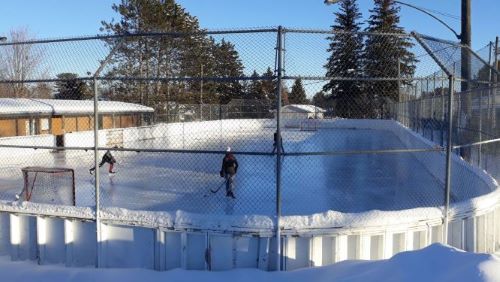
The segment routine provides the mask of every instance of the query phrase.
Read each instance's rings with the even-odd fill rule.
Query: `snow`
[[[21,98],[17,99],[9,98],[0,98],[0,115],[4,116],[17,115],[46,115],[79,114],[94,114],[94,101],[90,100],[68,100],[46,99],[29,99]],[[114,113],[118,112],[122,113],[129,112],[137,113],[142,112],[154,112],[153,108],[131,103],[112,101],[99,101],[98,103],[99,111],[103,113]]]
[[[282,108],[282,112],[287,112],[293,110],[295,110],[299,112],[308,113],[323,113],[327,111],[319,107],[313,105],[297,104],[289,104],[291,105],[287,105]]]
[[[71,218],[91,219],[95,218],[95,212],[93,208],[89,207],[80,207],[72,206],[54,205],[22,201],[8,201],[0,200],[0,210],[13,213],[30,214],[42,214],[46,215],[62,217]]]
[[[165,212],[159,212],[137,211],[129,210],[121,208],[107,208],[100,211],[100,218],[103,220],[113,221],[116,222],[121,221],[125,221],[129,224],[152,227],[162,227],[166,228],[174,226],[174,219],[175,215],[171,213]]]
[[[120,269],[68,268],[58,265],[48,265],[40,266],[32,262],[11,262],[9,257],[0,257],[0,271],[2,275],[2,281],[17,282],[31,281],[48,282],[66,281],[71,282],[96,281],[118,281],[122,282],[133,281],[201,281],[212,282],[231,281],[252,282],[256,281],[267,282],[298,282],[347,281],[354,282],[385,281],[389,282],[403,281],[407,282],[418,281],[424,281],[455,282],[459,281],[476,282],[489,282],[500,281],[500,260],[493,255],[469,253],[442,244],[434,244],[420,250],[400,253],[387,260],[372,261],[350,260],[322,267],[303,269],[286,272],[267,272],[255,269],[238,269],[218,272],[198,271],[190,271],[178,269],[162,272],[143,269]]]

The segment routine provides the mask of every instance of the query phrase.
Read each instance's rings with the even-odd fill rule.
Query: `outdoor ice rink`
[[[223,154],[209,154],[150,152],[130,152],[118,151],[113,153],[117,161],[115,175],[108,175],[106,163],[101,169],[101,206],[150,211],[173,211],[180,210],[204,214],[247,214],[274,215],[276,207],[275,156],[236,155],[240,167],[235,178],[235,200],[225,197],[224,187],[214,195],[208,191],[221,185],[224,181],[219,175]],[[443,184],[431,174],[426,166],[410,153],[371,154],[359,153],[353,154],[302,156],[286,156],[282,158],[282,210],[284,215],[298,215],[318,213],[332,210],[348,213],[372,210],[397,210],[421,207],[438,206],[443,203]],[[13,200],[22,188],[21,168],[27,166],[57,166],[75,168],[76,206],[94,206],[94,176],[89,174],[89,168],[93,166],[93,152],[84,150],[51,152],[41,150],[25,149],[33,151],[32,156],[3,156],[3,168],[0,172],[0,195],[3,200]],[[314,131],[302,131],[287,129],[283,131],[284,148],[286,152],[341,151],[345,152],[373,150],[406,149],[403,143],[392,131],[385,130],[337,128]],[[225,150],[227,145],[237,152],[249,151],[272,152],[272,135],[275,129],[269,128],[255,133],[237,134],[225,140],[191,140],[175,145],[169,145],[166,139],[138,141],[133,144],[126,144],[125,148],[181,148],[205,150]],[[438,154],[436,151],[421,154]]]

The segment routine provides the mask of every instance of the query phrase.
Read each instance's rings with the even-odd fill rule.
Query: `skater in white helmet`
[[[225,178],[226,180],[226,196],[229,197],[235,198],[234,191],[233,178],[234,176],[237,172],[238,167],[238,163],[236,159],[232,153],[231,152],[231,148],[227,147],[226,153],[223,159],[221,171],[220,172],[220,176]]]

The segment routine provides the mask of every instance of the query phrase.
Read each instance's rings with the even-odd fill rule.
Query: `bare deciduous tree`
[[[36,74],[40,71],[39,69],[44,56],[44,51],[33,44],[12,44],[10,45],[5,45],[0,47],[0,79],[13,81],[3,87],[6,93],[2,93],[3,96],[19,98],[28,97],[30,94],[27,84],[21,82],[30,79],[37,79]],[[13,43],[18,42],[25,42],[33,39],[27,28],[23,27],[23,28],[14,29],[10,31],[10,38]]]

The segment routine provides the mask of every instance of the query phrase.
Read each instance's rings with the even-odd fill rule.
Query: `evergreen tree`
[[[251,76],[252,80],[249,83],[246,92],[246,98],[249,99],[265,99],[264,92],[262,84],[262,81],[259,80],[259,75],[254,69],[254,71]]]
[[[91,96],[90,90],[85,82],[76,78],[78,78],[77,74],[71,73],[62,73],[57,75],[57,78],[63,81],[57,81],[55,85],[56,92],[55,99],[83,100]]]
[[[323,91],[320,91],[315,94],[312,99],[312,104],[319,107],[326,109],[328,105],[328,98]]]
[[[318,107],[322,108],[326,110],[325,116],[327,115],[331,116],[333,113],[333,109],[331,105],[332,104],[331,101],[332,101],[329,96],[324,93],[326,92],[320,91],[315,94],[312,99],[312,104]]]
[[[266,72],[261,76],[267,78],[262,81],[262,86],[265,97],[268,99],[272,109],[277,109],[277,102],[276,98],[278,82],[277,78],[274,77],[274,73],[269,66],[266,71]],[[289,104],[289,93],[288,88],[284,85],[282,85],[281,98],[282,106]]]
[[[122,0],[117,4],[113,4],[112,9],[119,14],[121,18],[118,22],[102,22],[101,31],[116,34],[128,34],[146,32],[179,32],[187,35],[143,36],[128,37],[120,43],[120,38],[106,40],[110,48],[117,47],[110,64],[110,71],[104,75],[111,77],[137,77],[141,78],[156,77],[187,77],[240,76],[243,68],[233,45],[229,41],[217,42],[211,37],[206,35],[200,27],[197,18],[191,15],[174,0]],[[233,95],[240,95],[243,87],[238,83],[227,83],[227,88],[221,84],[225,83],[216,83],[204,80],[203,83],[199,80],[157,81],[113,81],[104,87],[113,89],[113,99],[132,101],[152,106],[160,113],[165,109],[167,103],[199,103],[202,94],[204,103],[219,101],[218,90],[228,94],[226,101],[231,99]]]
[[[271,103],[271,107],[275,109],[275,99],[272,97],[275,97],[276,89],[276,83],[277,83],[275,79],[269,79],[274,76],[274,74],[270,67],[268,67],[265,73],[263,73],[262,77],[268,78],[261,81],[262,88],[263,94],[266,99],[272,100]]]
[[[367,77],[392,78],[404,78],[401,84],[408,84],[414,74],[417,60],[414,55],[409,49],[413,46],[409,37],[405,36],[403,28],[399,27],[399,18],[398,14],[400,9],[393,0],[374,0],[375,4],[374,9],[370,10],[371,14],[366,31],[370,32],[365,43],[364,61],[366,74]],[[379,81],[366,83],[366,90],[369,95],[368,99],[372,107],[370,114],[374,117],[381,117],[385,116],[387,110],[386,105],[390,101],[394,102],[400,99],[399,94],[398,81]],[[403,36],[386,35],[381,33],[398,33]]]
[[[360,75],[363,46],[362,38],[359,33],[360,29],[360,25],[358,20],[362,17],[355,0],[345,0],[340,3],[340,11],[334,14],[336,15],[335,23],[332,27],[334,34],[329,37],[330,43],[328,50],[331,54],[325,67],[327,70],[326,77],[355,77]],[[335,100],[335,109],[336,115],[343,117],[360,117],[365,110],[363,108],[364,103],[361,90],[361,82],[354,80],[338,80],[332,79],[323,87],[323,91],[330,93],[330,98]]]
[[[289,99],[289,91],[287,87],[285,86],[282,87],[281,96],[282,106],[288,105],[290,104]]]
[[[306,97],[306,93],[303,87],[302,81],[299,77],[299,79],[296,79],[292,87],[292,89],[288,98],[289,98],[289,103],[292,104],[306,104],[309,102]]]
[[[243,75],[243,65],[233,44],[222,39],[222,41],[215,45],[214,57],[217,58],[215,64],[214,71],[214,75],[221,78],[242,77]],[[220,83],[217,84],[216,89],[217,93],[219,93],[220,103],[224,104],[228,103],[232,99],[237,98],[241,98],[243,93],[243,87],[237,79]]]

